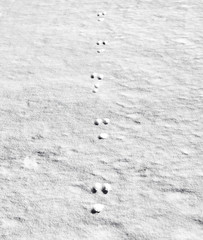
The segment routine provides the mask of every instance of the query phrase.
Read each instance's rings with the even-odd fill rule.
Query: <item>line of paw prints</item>
[[[99,183],[95,183],[91,190],[91,192],[95,194],[98,193],[108,194],[112,189],[110,184],[106,183],[103,184]],[[91,210],[91,213],[94,214],[99,213],[104,209],[104,205],[103,204],[97,203],[98,204],[94,204]],[[107,125],[110,123],[110,119],[108,118],[104,118],[102,119],[98,118],[94,120],[94,125],[98,125],[97,126],[102,124]],[[102,80],[104,79],[104,74],[92,73],[90,77],[93,79]],[[104,17],[106,14],[106,12],[99,12],[98,14],[97,12],[98,21],[104,21]],[[105,46],[109,43],[106,41],[98,40],[100,41],[97,41],[96,45],[101,46]],[[106,139],[110,136],[106,133],[101,133],[98,137],[98,139]],[[98,82],[94,84],[94,86],[93,93],[97,93],[100,86],[100,85]],[[98,48],[97,53],[101,53],[105,51],[105,49],[99,49]]]

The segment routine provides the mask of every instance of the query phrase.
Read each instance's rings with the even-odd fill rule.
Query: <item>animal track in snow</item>
[[[93,192],[91,193],[96,193],[99,191],[104,192],[102,193],[107,194],[111,189],[111,188],[110,184],[106,183],[103,184],[103,185],[100,183],[95,183],[91,190]],[[102,204],[96,204],[92,207],[91,212],[92,214],[99,213],[104,209],[104,205]],[[109,124],[110,120],[111,119],[105,118],[103,120],[98,118],[94,122],[95,125],[105,124],[105,125]],[[93,73],[91,74],[91,78],[95,79],[96,78],[99,80],[101,80],[105,77],[101,74]],[[98,18],[99,16],[98,21],[102,21],[105,19],[100,17],[106,15],[106,12],[100,12],[97,14]],[[98,139],[105,139],[109,137],[110,136],[106,133],[101,133],[98,137]],[[100,46],[103,45],[107,45],[107,41],[103,41],[99,40],[96,44]],[[97,82],[94,86],[93,94],[94,93],[96,93],[98,91],[99,85]],[[105,51],[105,49],[99,49],[98,48],[97,53],[101,53]]]
[[[110,123],[110,119],[108,118],[104,118],[103,121],[104,124],[106,125]]]
[[[91,79],[92,77],[93,79],[97,77],[99,75],[96,73],[92,73],[91,75]]]
[[[106,183],[104,183],[102,187],[102,192],[105,194],[110,193],[108,192],[112,190],[110,189],[112,189],[110,184]]]
[[[96,88],[99,88],[100,85],[97,83],[93,86]]]
[[[93,79],[97,78],[98,80],[102,80],[104,78],[103,74],[93,73],[92,73],[90,77]]]
[[[104,21],[104,18],[99,18],[98,21]]]
[[[94,122],[95,125],[100,125],[102,123],[106,125],[110,123],[110,119],[108,118],[104,118],[103,120],[101,119],[96,119]]]
[[[105,49],[101,49],[97,50],[97,53],[101,53],[105,51]]]
[[[102,123],[102,119],[96,119],[94,122],[95,125],[100,125]]]
[[[98,74],[97,76],[98,80],[101,80],[105,77],[101,74]]]
[[[106,139],[110,136],[106,133],[102,133],[97,137],[100,139]]]
[[[94,193],[95,193],[102,190],[102,184],[100,183],[95,183],[91,190],[93,194]]]
[[[95,44],[100,45],[107,45],[107,41],[100,41],[102,40],[99,41]]]
[[[104,205],[102,204],[95,204],[92,209],[91,212],[92,214],[99,213],[104,209]]]
[[[106,15],[106,12],[105,11],[97,13],[97,15],[98,17]]]
[[[96,88],[92,90],[93,93],[97,93],[98,91],[98,89]]]

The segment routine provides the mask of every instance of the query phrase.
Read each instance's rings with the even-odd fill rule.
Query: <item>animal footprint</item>
[[[99,18],[98,21],[104,21],[104,18]]]
[[[100,125],[102,123],[102,119],[96,119],[94,122],[95,125]]]
[[[92,209],[91,212],[92,214],[99,213],[104,209],[104,205],[102,204],[95,204]]]
[[[92,90],[93,93],[97,93],[98,91],[98,89],[96,88]]]
[[[102,191],[104,194],[108,194],[109,192],[110,190],[111,192],[111,188],[112,189],[110,184],[106,183],[104,185],[103,183]]]
[[[97,92],[100,85],[97,83],[93,85],[95,86],[94,87],[93,92],[96,93]]]
[[[101,53],[105,51],[105,49],[101,49],[97,50],[97,53]]]
[[[98,80],[101,80],[105,77],[101,74],[98,74],[97,76]]]
[[[103,121],[104,124],[106,125],[110,123],[110,119],[106,118],[104,118]]]
[[[91,75],[91,79],[92,77],[93,79],[97,77],[99,75],[96,73],[92,73]]]
[[[101,140],[102,139],[106,139],[110,136],[106,133],[102,133],[97,137]]]
[[[91,190],[93,194],[94,193],[95,193],[102,190],[102,184],[100,183],[95,183]]]
[[[96,88],[99,88],[100,85],[97,83],[93,86]]]

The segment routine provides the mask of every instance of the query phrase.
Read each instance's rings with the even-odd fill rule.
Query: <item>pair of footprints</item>
[[[103,123],[103,124],[108,125],[110,123],[110,119],[108,118],[101,119],[97,118],[98,119],[95,119],[94,123],[95,125],[99,125]]]
[[[99,183],[95,183],[95,184],[92,188],[91,190],[94,194],[101,191],[102,192],[104,193],[102,194],[108,194],[112,189],[110,184],[106,183],[103,184]],[[92,207],[91,212],[92,214],[99,213],[104,209],[104,205],[102,204],[96,204]]]

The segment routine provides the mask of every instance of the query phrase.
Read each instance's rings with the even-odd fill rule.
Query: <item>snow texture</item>
[[[165,240],[201,240],[203,235],[203,161],[202,134],[203,114],[202,53],[203,31],[202,22],[203,0],[22,0],[0,0],[0,7],[0,147],[0,240],[7,240]],[[104,194],[100,191],[94,194],[91,189],[95,182],[108,183],[113,187],[109,194]],[[98,91],[95,95],[92,90],[99,79],[90,77],[95,72],[105,76]],[[111,119],[111,124],[93,125],[97,117]],[[91,214],[91,207],[98,203],[105,207],[99,214]],[[102,54],[97,53],[101,46],[96,45],[96,41],[107,41]],[[111,137],[99,141],[98,135],[103,132]]]

